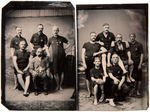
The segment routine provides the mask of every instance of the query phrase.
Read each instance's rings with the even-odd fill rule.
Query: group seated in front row
[[[106,80],[106,76],[103,74],[103,70],[101,66],[100,58],[99,57],[95,57],[94,59],[94,63],[95,67],[90,70],[91,80],[93,81],[94,95],[94,105],[97,105],[98,103],[98,95],[100,95],[101,96],[99,100],[99,102],[103,102],[105,97],[106,99],[106,101],[109,101],[109,104],[113,106],[115,106],[114,99],[115,97],[115,101],[117,99],[121,99],[125,98],[126,94],[129,92],[129,88],[128,87],[125,83],[125,78],[127,74],[128,73],[124,73],[120,66],[118,65],[119,61],[119,56],[117,54],[113,54],[111,59],[112,65],[112,66],[108,68],[108,70],[109,78],[112,80]],[[104,91],[105,91],[104,89],[104,85],[105,83],[109,83],[110,85],[109,84],[109,89],[107,95],[105,96]],[[98,88],[99,86],[101,90],[101,94],[99,93],[98,92]]]
[[[19,50],[16,50],[13,57],[13,61],[15,68],[17,76],[18,81],[21,86],[22,87],[24,91],[23,95],[27,97],[28,95],[29,97],[29,92],[30,78],[32,75],[35,92],[35,95],[37,95],[39,94],[40,84],[42,81],[43,83],[44,94],[47,95],[48,93],[48,78],[50,78],[52,79],[53,77],[50,71],[49,57],[43,55],[43,51],[42,48],[38,48],[36,52],[36,56],[33,58],[31,57],[30,52],[29,53],[26,49],[26,44],[24,40],[21,40],[19,44]],[[24,79],[25,77],[25,81]]]

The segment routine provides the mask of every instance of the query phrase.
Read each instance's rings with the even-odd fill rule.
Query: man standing
[[[38,32],[32,35],[31,40],[30,39],[31,45],[30,43],[32,51],[32,56],[35,57],[36,55],[36,50],[39,48],[43,48],[41,49],[46,50],[47,53],[47,41],[48,41],[47,37],[43,32],[44,27],[43,24],[38,24],[37,28],[38,26]]]
[[[136,35],[133,33],[129,35],[129,36],[131,40],[129,43],[130,47],[131,55],[131,57],[134,63],[133,75],[134,75],[136,76],[132,76],[135,78],[136,82],[136,93],[137,95],[141,95],[141,90],[140,92],[141,88],[142,74],[142,70],[143,56],[143,48],[142,44],[141,44],[134,39],[136,39]]]
[[[92,94],[91,79],[90,72],[90,68],[91,70],[94,66],[94,58],[95,56],[99,56],[103,58],[101,58],[102,60],[102,65],[103,71],[105,76],[107,76],[106,69],[106,54],[102,54],[108,51],[103,47],[101,47],[101,45],[97,43],[96,44],[95,38],[96,40],[96,34],[95,32],[91,32],[90,35],[90,41],[85,43],[84,44],[82,48],[82,57],[83,67],[85,68],[86,80],[86,84],[88,92],[87,98],[88,96],[89,98]]]
[[[31,64],[29,64],[30,58],[30,54],[27,50],[26,52],[26,42],[23,40],[21,40],[19,44],[19,48],[21,49],[15,51],[13,57],[13,61],[15,68],[17,76],[19,83],[23,89],[24,91],[23,95],[26,96],[30,95],[29,94],[28,91],[28,89],[30,82],[30,81],[29,65]],[[25,81],[24,82],[23,77],[25,77]]]
[[[25,41],[25,47],[29,46],[28,45],[26,39],[21,36],[22,32],[22,28],[17,26],[15,29],[16,31],[16,36],[13,38],[12,39],[10,45],[11,53],[11,57],[13,57],[16,50],[19,50],[19,45],[20,41],[23,41],[21,40]],[[14,69],[14,80],[15,86],[14,84],[14,89],[16,89],[18,85],[17,78],[16,74],[17,75],[16,69],[13,67]]]
[[[64,77],[64,73],[65,59],[66,55],[65,53],[65,49],[69,47],[70,44],[69,44],[68,40],[64,37],[63,37],[58,34],[59,32],[59,28],[58,26],[54,26],[52,30],[53,32],[53,36],[50,38],[49,38],[48,42],[49,52],[48,56],[49,54],[52,62],[53,68],[53,70],[54,76],[56,80],[56,90],[62,90],[62,85]],[[64,43],[68,45],[66,47],[64,50]]]

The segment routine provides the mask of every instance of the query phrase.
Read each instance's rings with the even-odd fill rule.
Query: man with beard
[[[53,70],[54,77],[56,81],[56,90],[62,90],[62,85],[64,78],[64,74],[65,58],[66,56],[65,51],[69,46],[70,45],[68,41],[65,37],[61,36],[57,33],[59,33],[59,28],[58,26],[54,26],[52,30],[53,32],[53,36],[51,38],[50,37],[48,41],[49,53],[48,55],[50,56],[52,62]],[[65,47],[64,49],[64,44],[67,44],[66,48]]]
[[[34,57],[36,56],[36,51],[38,48],[42,48],[44,53],[44,49],[47,53],[47,41],[48,41],[47,37],[43,32],[44,27],[43,24],[38,24],[38,32],[32,35],[31,40],[30,39],[31,45],[30,43],[32,51],[31,55]]]
[[[21,40],[25,41],[25,47],[29,46],[28,45],[27,42],[25,38],[21,36],[22,32],[22,28],[17,26],[15,30],[16,30],[16,36],[13,38],[12,39],[10,45],[11,53],[11,57],[13,57],[16,50],[19,50],[19,45],[20,41],[23,41]],[[18,86],[17,78],[16,74],[17,76],[17,72],[15,68],[16,67],[13,67],[14,71],[14,83],[15,83],[14,88],[15,90]]]
[[[45,96],[46,95],[48,95],[48,86],[47,88],[48,84],[47,86],[48,82],[48,75],[51,79],[53,77],[51,73],[50,74],[49,61],[48,57],[44,57],[42,53],[42,48],[38,48],[36,51],[36,55],[32,60],[30,66],[30,71],[32,74],[34,86],[35,92],[36,97],[39,93],[40,89],[39,86],[40,88],[40,83],[43,82],[43,87]]]
[[[142,70],[143,56],[143,48],[142,44],[141,44],[135,40],[136,36],[133,32],[132,34],[128,35],[130,36],[130,40],[132,41],[129,42],[131,54],[131,57],[134,63],[134,67],[133,72],[131,75],[133,74],[134,79],[135,77],[136,85],[136,95],[140,95],[139,96],[141,95],[141,90],[140,92],[141,87],[142,75]]]
[[[131,52],[129,50],[129,44],[127,42],[123,42],[122,39],[122,35],[121,34],[117,34],[116,37],[116,41],[110,50],[108,54],[108,63],[110,63],[110,58],[112,54],[116,53],[123,62],[124,65],[127,71],[128,71],[128,66],[129,68],[129,70],[131,70],[133,67],[133,62],[131,58]],[[131,71],[129,71],[129,74],[127,77],[127,82],[134,82],[134,80],[131,76],[130,74],[133,72]]]
[[[95,41],[96,37],[96,33],[95,32],[91,32],[90,35],[90,41],[85,43],[84,44],[82,48],[82,57],[83,67],[85,68],[86,80],[86,84],[88,92],[88,93],[87,97],[91,97],[92,93],[91,79],[90,72],[90,68],[91,70],[94,66],[94,57],[96,56],[103,57],[101,58],[102,60],[102,66],[105,77],[107,77],[106,68],[106,62],[105,57],[106,59],[106,54],[103,53],[107,52],[107,50]]]
[[[16,50],[14,53],[13,57],[13,61],[15,68],[17,76],[19,83],[23,89],[24,91],[23,95],[26,96],[30,95],[29,94],[28,89],[30,82],[30,81],[29,65],[31,64],[29,64],[30,58],[30,54],[27,50],[26,52],[26,41],[22,40],[21,40],[19,44],[19,50]],[[24,82],[23,77],[25,77],[25,81]]]

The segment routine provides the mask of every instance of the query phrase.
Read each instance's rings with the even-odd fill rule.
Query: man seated
[[[48,90],[47,86],[48,82],[48,75],[51,79],[52,78],[52,74],[50,72],[49,63],[49,59],[48,57],[44,57],[42,53],[43,53],[42,48],[38,48],[36,52],[36,57],[33,58],[31,62],[30,68],[30,72],[32,73],[33,80],[35,92],[36,97],[39,93],[40,91],[40,83],[43,82],[43,87],[45,96],[46,95],[48,95]]]
[[[14,65],[16,70],[15,69],[19,83],[23,89],[24,91],[23,95],[27,97],[29,95],[28,88],[30,83],[30,79],[29,66],[30,53],[26,51],[26,42],[25,40],[21,40],[19,44],[19,50],[17,50],[14,52],[13,61]],[[24,83],[23,77],[25,77],[25,81]]]
[[[117,34],[116,37],[116,41],[112,47],[109,52],[109,56],[108,57],[109,59],[108,60],[110,61],[110,55],[111,55],[115,53],[117,54],[123,63],[123,64],[128,72],[128,68],[129,70],[129,75],[127,75],[127,82],[134,82],[135,80],[131,77],[133,66],[133,62],[131,58],[131,54],[129,50],[129,44],[127,42],[123,42],[122,39],[122,35],[121,34]]]
[[[117,54],[113,54],[111,59],[112,65],[112,66],[108,68],[108,72],[109,76],[112,80],[109,81],[111,81],[110,85],[111,84],[110,86],[113,88],[110,90],[111,98],[105,100],[108,100],[110,105],[115,106],[115,104],[113,100],[115,99],[113,98],[117,98],[119,100],[124,100],[125,97],[128,92],[128,88],[126,84],[125,85],[125,81],[126,73],[123,73],[122,69],[121,68],[118,64],[119,60],[119,58]]]
[[[101,92],[101,97],[99,101],[100,102],[102,102],[104,99],[104,85],[103,84],[105,83],[106,77],[104,76],[102,67],[99,65],[101,64],[100,59],[99,57],[95,57],[94,59],[94,63],[95,67],[90,70],[91,80],[93,81],[94,91],[94,105],[97,105],[98,101],[97,100],[98,86],[100,86]]]

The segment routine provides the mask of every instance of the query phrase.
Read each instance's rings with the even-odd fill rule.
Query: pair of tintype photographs
[[[28,2],[24,1],[20,2],[14,1],[15,2],[10,2],[2,8],[2,29],[1,42],[2,46],[1,53],[2,57],[1,68],[1,79],[2,83],[1,94],[2,92],[1,102],[5,107],[11,110],[63,110],[106,111],[129,110],[144,110],[148,108],[148,69],[148,4],[114,4],[76,5],[76,11],[74,6],[69,2]],[[141,85],[142,97],[130,96],[127,97],[126,100],[120,102],[114,106],[111,105],[107,102],[98,103],[97,105],[94,105],[94,98],[91,94],[91,97],[87,97],[88,93],[87,88],[85,81],[86,79],[85,70],[81,66],[83,62],[81,54],[82,54],[83,47],[84,43],[89,42],[91,37],[91,32],[97,35],[104,31],[103,26],[105,23],[109,24],[110,29],[109,30],[114,33],[114,35],[118,34],[118,33],[122,35],[123,41],[130,41],[129,34],[133,33],[136,34],[136,40],[142,44],[144,57],[142,65],[142,80]],[[30,93],[28,97],[23,96],[23,89],[14,89],[14,78],[13,63],[11,55],[10,44],[12,39],[16,34],[16,27],[21,27],[22,31],[22,35],[26,40],[29,45],[31,38],[33,34],[37,32],[37,28],[40,23],[44,26],[43,32],[49,39],[53,34],[52,30],[54,26],[59,27],[59,34],[67,39],[70,44],[65,50],[66,59],[65,57],[64,79],[62,85],[63,90],[55,91],[56,83],[55,78],[51,79],[48,84],[49,89],[48,91],[48,95],[40,94],[37,97],[34,93],[32,80],[30,83],[29,89]],[[63,45],[64,49],[67,45]],[[30,52],[30,47],[28,47],[28,48]]]

